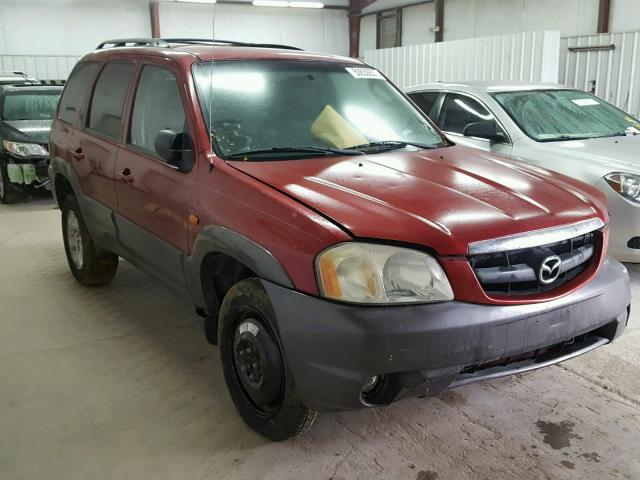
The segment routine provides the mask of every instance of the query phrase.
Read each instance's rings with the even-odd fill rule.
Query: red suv
[[[268,438],[281,441],[310,427],[316,412],[383,406],[410,395],[432,395],[462,384],[538,368],[588,352],[617,338],[627,325],[630,300],[629,278],[622,264],[607,258],[607,215],[602,192],[564,176],[451,144],[399,90],[374,69],[355,59],[309,53],[286,47],[186,39],[107,41],[78,62],[63,91],[50,139],[51,179],[61,212],[64,243],[71,272],[83,285],[101,285],[113,279],[120,256],[186,296],[203,318],[208,340],[219,345],[226,382],[238,411],[249,426]]]

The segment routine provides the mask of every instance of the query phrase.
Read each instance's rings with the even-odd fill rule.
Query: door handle
[[[85,157],[85,155],[81,147],[78,147],[71,155],[76,161],[80,161],[84,159]]]
[[[127,184],[131,184],[134,180],[134,178],[131,173],[131,170],[128,168],[124,168],[119,172],[117,176],[119,180],[123,183]]]

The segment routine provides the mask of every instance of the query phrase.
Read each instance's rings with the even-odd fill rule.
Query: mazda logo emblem
[[[539,269],[538,273],[538,277],[539,281],[543,284],[549,284],[555,281],[558,277],[560,273],[560,269],[562,262],[559,256],[554,255],[545,258],[542,262]]]

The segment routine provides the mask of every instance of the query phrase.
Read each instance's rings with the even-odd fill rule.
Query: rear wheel
[[[99,252],[95,246],[87,227],[82,217],[75,197],[67,196],[64,200],[61,207],[62,213],[62,227],[64,244],[69,267],[75,278],[84,285],[91,286],[107,284],[111,281],[116,272],[118,264],[118,256],[110,252],[103,251]]]
[[[16,189],[15,186],[10,184],[8,175],[6,162],[0,160],[0,202],[5,204],[14,203],[19,200],[19,190]]]
[[[247,425],[262,435],[272,440],[279,441],[302,434],[312,425],[316,417],[316,412],[310,410],[304,405],[295,388],[291,374],[283,358],[281,346],[275,328],[275,316],[267,295],[257,277],[241,281],[233,286],[225,296],[221,309],[220,351],[226,383],[235,406]]]

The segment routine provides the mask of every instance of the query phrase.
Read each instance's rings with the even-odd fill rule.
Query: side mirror
[[[189,139],[187,135],[180,133],[176,133],[170,130],[160,130],[156,136],[154,144],[155,150],[158,155],[170,165],[174,166],[180,171],[185,172],[190,171],[193,165],[193,158]]]
[[[502,131],[498,131],[494,121],[481,121],[468,124],[464,128],[462,133],[464,136],[482,138],[494,142],[501,142],[505,141],[505,137]]]

